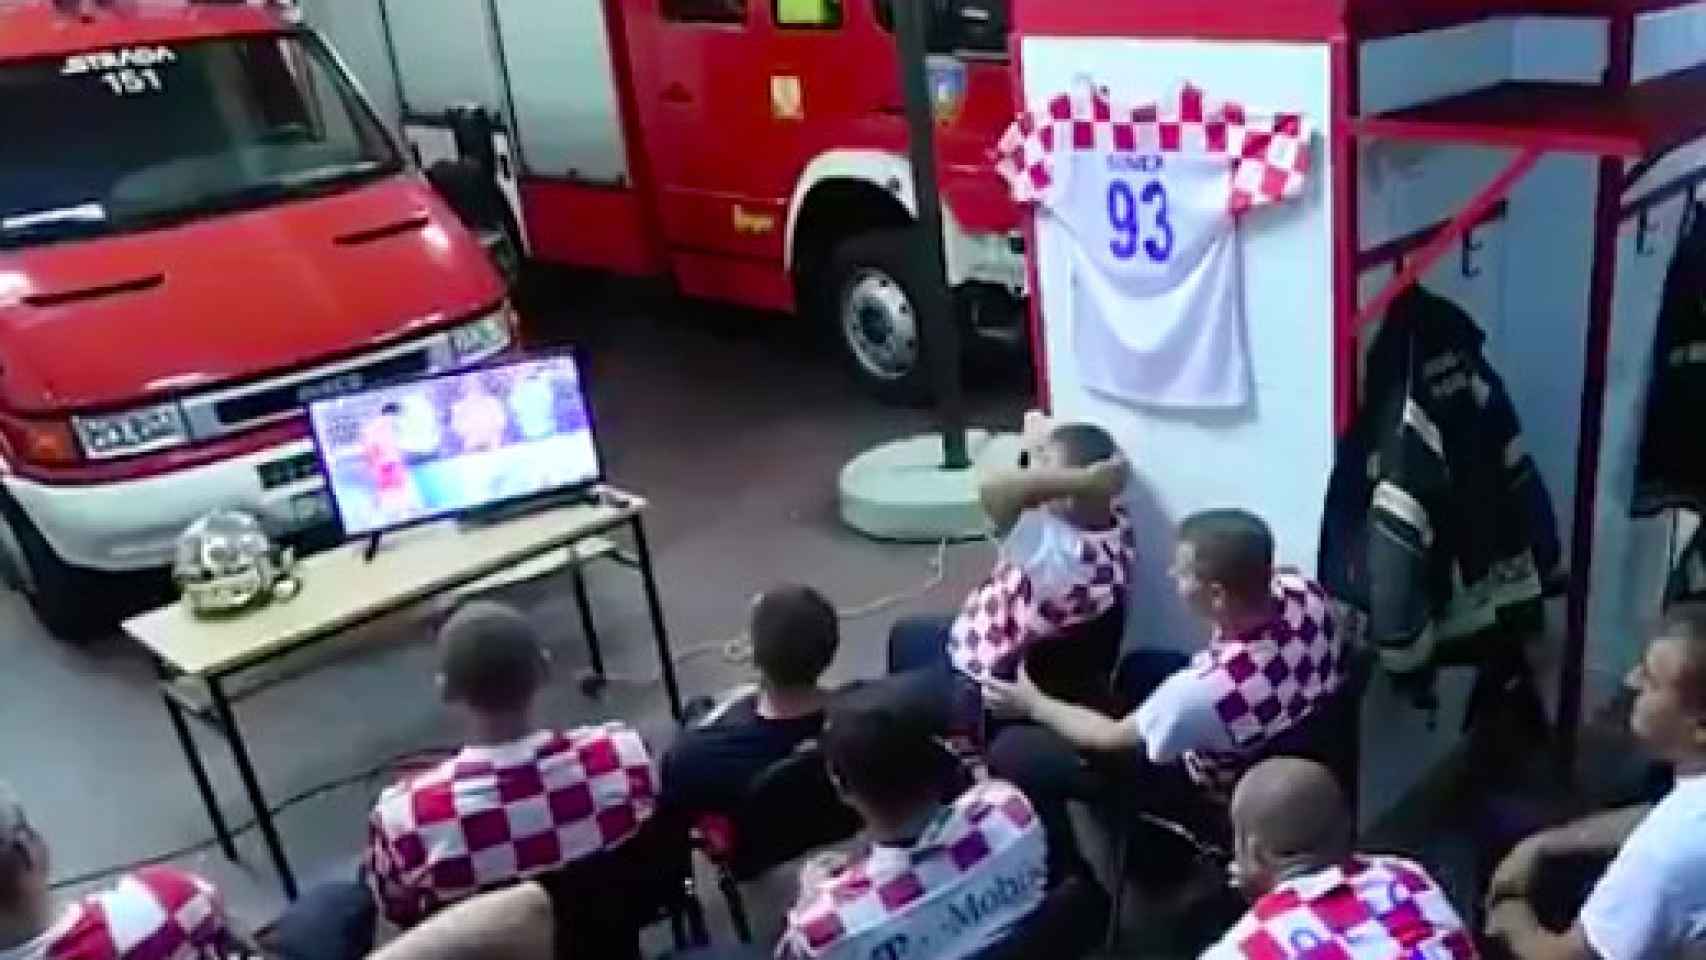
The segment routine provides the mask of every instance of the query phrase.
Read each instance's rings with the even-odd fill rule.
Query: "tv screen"
[[[323,468],[346,535],[361,536],[425,520],[465,513],[508,501],[590,485],[603,477],[578,368],[572,356],[561,355],[380,388],[312,403],[308,409]]]

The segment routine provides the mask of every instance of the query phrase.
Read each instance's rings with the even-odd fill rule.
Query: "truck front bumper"
[[[192,521],[217,508],[233,508],[252,512],[276,536],[330,523],[334,518],[310,440],[296,440],[216,462],[157,476],[89,485],[50,485],[15,476],[5,477],[3,486],[62,561],[79,567],[110,572],[130,572],[169,566],[174,561],[177,538]]]

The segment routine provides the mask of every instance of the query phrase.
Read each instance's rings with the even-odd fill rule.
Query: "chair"
[[[558,910],[559,953],[566,957],[596,956],[610,960],[628,960],[637,930],[668,920],[677,950],[709,944],[709,938],[691,867],[691,853],[685,830],[675,822],[655,819],[632,838],[612,850],[599,853],[535,878],[550,890]]]
[[[1372,669],[1373,653],[1360,648],[1348,649],[1345,680],[1320,708],[1264,746],[1248,765],[1278,757],[1294,757],[1312,760],[1328,768],[1338,780],[1354,823],[1360,786],[1360,733],[1361,701]],[[1110,948],[1117,938],[1130,853],[1139,822],[1151,828],[1168,843],[1180,842],[1198,858],[1221,862],[1230,860],[1230,824],[1180,823],[1153,815],[1144,808],[1146,798],[1134,796],[1116,779],[1111,783],[1115,826],[1111,833],[1114,884],[1112,913],[1107,936]],[[1224,820],[1224,812],[1217,804],[1211,815]],[[1193,809],[1194,813],[1208,815],[1209,811]],[[1185,819],[1202,820],[1200,816]]]
[[[1111,692],[1113,686],[1111,682],[1123,646],[1126,623],[1126,606],[1122,600],[1096,618],[1068,629],[1063,636],[1031,646],[1024,655],[1026,671],[1039,688],[1056,698],[1113,713],[1120,712]]]
[[[1089,955],[1100,939],[1097,933],[1106,924],[1109,907],[1108,895],[1092,881],[1074,877],[1065,880],[1045,895],[1043,902],[1033,913],[1015,926],[1003,940],[972,956],[969,960],[1033,960],[1042,956],[1054,960],[1078,960]]]
[[[718,885],[728,906],[734,931],[743,943],[752,943],[752,932],[739,885],[812,850],[853,836],[862,826],[856,814],[842,803],[829,777],[820,749],[815,741],[806,741],[787,757],[766,768],[748,787],[735,816],[703,815],[696,819],[693,846],[706,856],[718,874]]]

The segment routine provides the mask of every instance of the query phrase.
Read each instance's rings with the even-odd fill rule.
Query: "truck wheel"
[[[100,574],[73,566],[62,561],[29,519],[15,503],[8,499],[0,502],[5,524],[0,536],[9,540],[8,551],[16,560],[15,569],[8,571],[15,587],[23,594],[47,631],[62,641],[79,645],[90,641],[113,626],[110,608],[102,599],[111,588]]]
[[[823,306],[849,368],[864,387],[886,403],[912,406],[928,404],[933,398],[921,321],[915,304],[929,279],[911,254],[910,232],[902,228],[860,234],[845,241],[832,253],[821,290]]]

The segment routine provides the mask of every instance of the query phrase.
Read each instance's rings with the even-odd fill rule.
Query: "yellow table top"
[[[641,514],[648,506],[643,499],[613,491],[625,503],[559,507],[489,524],[466,526],[448,521],[386,534],[373,561],[364,561],[365,541],[355,541],[300,562],[301,592],[297,597],[224,619],[201,619],[177,602],[126,621],[123,628],[171,668],[186,675],[201,676],[229,671],[286,648],[318,639],[431,596],[482,579],[505,568],[602,533]]]

